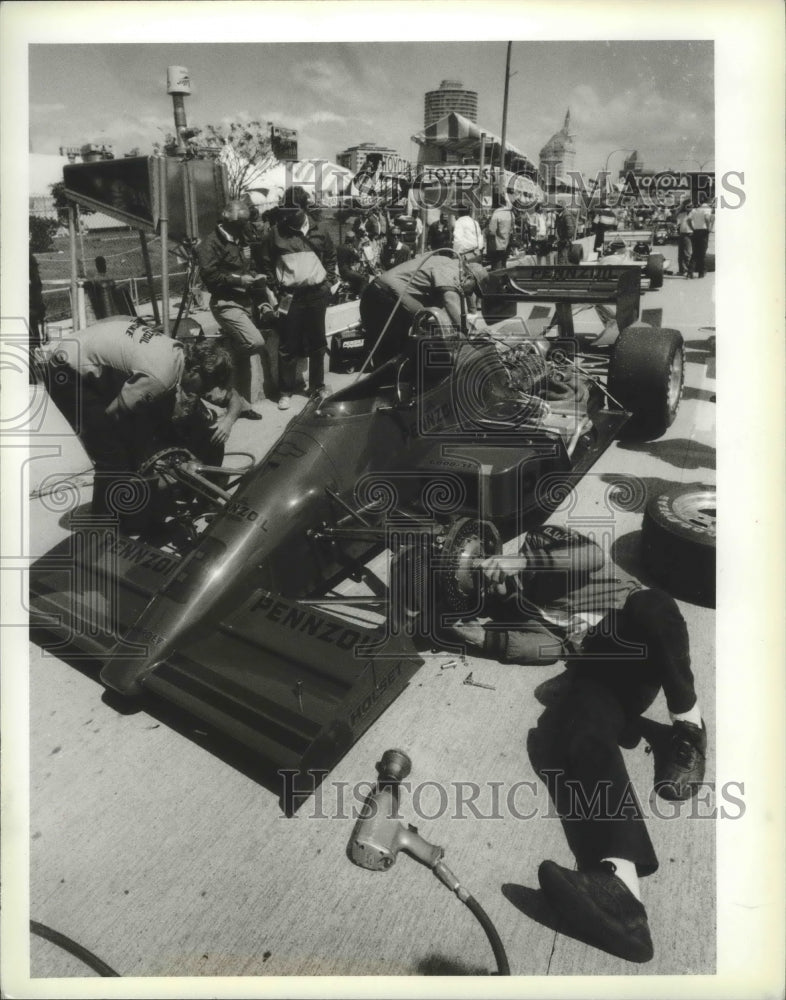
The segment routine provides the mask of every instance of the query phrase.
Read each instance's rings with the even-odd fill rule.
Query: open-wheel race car
[[[392,627],[386,581],[368,567],[375,554],[417,542],[436,568],[435,582],[450,613],[467,613],[472,590],[462,584],[481,558],[500,552],[502,540],[542,523],[623,430],[656,437],[674,420],[682,390],[682,338],[678,332],[637,325],[640,291],[637,267],[516,267],[492,272],[482,307],[488,328],[469,334],[452,329],[441,309],[427,309],[416,317],[402,353],[324,400],[311,399],[261,461],[244,470],[204,470],[188,453],[168,451],[150,458],[139,478],[170,482],[208,509],[198,532],[178,551],[120,534],[116,526],[88,521],[31,568],[31,621],[53,650],[76,649],[97,659],[104,685],[129,697],[149,694],[174,703],[293,775],[287,809],[313,789],[315,768],[324,776],[403,688],[422,662],[409,636]],[[535,335],[516,311],[521,302],[552,302],[556,316],[549,328]],[[592,339],[574,331],[572,308],[577,303],[592,303],[604,317],[604,330]],[[346,581],[365,585],[365,596],[347,595]]]
[[[652,251],[654,236],[653,230],[614,230],[605,234],[603,245],[598,255],[598,262],[613,265],[637,265],[641,270],[642,281],[647,283],[643,286],[651,290],[656,290],[662,287],[665,274],[669,266],[663,254]]]

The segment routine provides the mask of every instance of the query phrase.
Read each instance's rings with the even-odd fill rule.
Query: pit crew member
[[[672,723],[667,753],[656,758],[655,789],[662,798],[680,801],[694,796],[704,777],[707,736],[694,686],[686,624],[674,600],[666,594],[616,579],[599,579],[604,557],[599,546],[577,533],[551,525],[526,533],[521,550],[526,568],[514,574],[506,572],[496,556],[483,562],[489,620],[462,622],[441,631],[446,640],[463,644],[469,651],[508,663],[543,665],[565,658],[570,680],[561,701],[546,712],[553,750],[546,777],[559,814],[572,823],[578,871],[544,860],[539,869],[540,887],[570,928],[600,948],[633,962],[647,962],[654,954],[646,913],[640,897],[639,877],[655,873],[659,864],[627,772],[619,746],[634,747],[639,742],[639,718],[663,689]],[[606,791],[599,807],[577,817],[575,787],[582,789],[584,802],[591,802],[599,789]]]
[[[144,460],[162,448],[177,444],[187,448],[206,464],[219,466],[231,427],[244,411],[244,399],[232,388],[233,368],[230,352],[214,339],[187,346],[164,335],[130,316],[108,318],[48,346],[46,381],[50,397],[78,435],[96,468],[91,511],[95,515],[124,514],[116,504],[119,494]],[[209,397],[226,408],[219,419],[201,401]],[[132,521],[135,514],[143,519],[148,515],[141,509],[126,512]]]
[[[360,302],[360,317],[364,335],[366,353],[372,355],[372,365],[377,366],[402,351],[414,316],[425,307],[440,307],[445,310],[455,330],[461,330],[462,310],[468,298],[481,293],[489,272],[477,263],[464,263],[453,257],[441,254],[417,256],[377,276],[365,290]]]

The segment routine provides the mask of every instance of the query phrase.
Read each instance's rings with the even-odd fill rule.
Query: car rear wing
[[[645,230],[615,230],[604,234],[604,245],[621,242],[625,243],[626,246],[633,246],[638,243],[652,243],[653,229],[655,227],[661,223],[653,223],[653,227]]]
[[[482,314],[488,324],[517,315],[518,303],[552,302],[556,307],[556,326],[561,337],[575,337],[572,307],[579,304],[598,305],[615,305],[617,325],[620,331],[635,322],[639,318],[641,270],[637,265],[605,265],[601,263],[585,265],[518,266],[492,271],[484,288]]]

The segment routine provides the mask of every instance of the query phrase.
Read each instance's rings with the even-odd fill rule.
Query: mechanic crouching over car
[[[695,796],[704,778],[707,735],[694,686],[686,624],[674,599],[660,591],[644,589],[633,581],[598,577],[604,561],[600,546],[575,532],[551,525],[525,533],[516,572],[506,570],[504,556],[481,560],[484,615],[443,628],[416,628],[434,644],[460,644],[469,653],[511,664],[550,665],[564,658],[569,675],[561,697],[544,712],[528,740],[533,765],[546,783],[577,858],[577,870],[544,860],[537,873],[542,891],[569,928],[591,944],[632,962],[647,962],[654,954],[645,908],[640,897],[639,877],[655,873],[659,864],[619,747],[637,747],[641,736],[641,718],[662,688],[671,720],[668,743],[655,758],[654,789],[663,800],[680,801]],[[414,633],[417,611],[393,595],[410,594],[400,576],[411,573],[415,549],[405,549],[394,558],[390,576],[394,613]]]
[[[432,253],[415,257],[377,276],[365,290],[360,300],[360,317],[364,335],[366,356],[371,357],[370,366],[376,367],[402,351],[414,317],[424,307],[437,307],[444,309],[455,331],[463,330],[462,317],[468,309],[467,300],[481,294],[489,272],[480,264],[463,262],[453,256]]]
[[[165,447],[184,446],[206,465],[220,465],[230,429],[248,405],[233,387],[233,364],[230,352],[216,340],[206,340],[186,346],[130,317],[109,317],[48,347],[46,381],[49,395],[79,437],[96,468],[91,511],[96,516],[117,516],[124,531],[144,531],[156,514],[140,483],[138,502],[123,502],[135,492],[132,483],[142,462]],[[203,401],[207,399],[226,409],[219,418]]]

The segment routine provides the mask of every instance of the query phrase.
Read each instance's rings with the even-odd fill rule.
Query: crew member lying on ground
[[[455,331],[462,331],[462,311],[466,309],[467,299],[482,292],[488,273],[481,265],[461,263],[455,257],[439,254],[417,256],[377,276],[365,290],[360,302],[360,315],[367,353],[373,352],[372,362],[375,367],[402,351],[414,316],[425,307],[440,307],[445,310]]]
[[[95,466],[92,513],[96,515],[122,515],[117,498],[144,460],[163,448],[176,445],[184,446],[207,465],[220,465],[231,427],[240,415],[259,415],[245,409],[246,403],[233,387],[233,367],[230,352],[214,339],[187,346],[130,317],[111,317],[48,346],[47,385],[50,397],[78,435]],[[207,398],[226,409],[217,420],[202,401]],[[124,512],[144,521],[152,512],[139,510]]]
[[[463,622],[441,632],[445,639],[463,644],[470,652],[507,663],[549,664],[565,658],[570,678],[566,692],[552,713],[551,738],[557,751],[544,774],[558,811],[576,835],[578,871],[544,860],[539,869],[540,887],[567,924],[588,942],[630,961],[646,962],[654,955],[646,911],[640,899],[638,878],[655,872],[659,865],[619,748],[639,743],[639,719],[663,689],[672,724],[668,753],[656,758],[655,789],[666,800],[684,800],[695,794],[704,776],[707,737],[694,686],[686,624],[674,600],[665,593],[595,576],[604,564],[601,549],[588,539],[556,526],[548,526],[526,534],[521,551],[527,567],[514,575],[504,570],[498,557],[485,560],[483,574],[488,593],[487,622]],[[577,818],[576,801],[591,803],[599,791],[604,792],[599,804]]]

